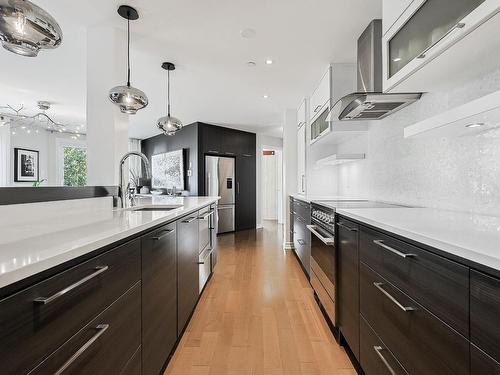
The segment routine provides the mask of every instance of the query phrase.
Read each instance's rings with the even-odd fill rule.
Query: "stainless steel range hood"
[[[382,93],[382,21],[378,19],[371,22],[362,34],[358,40],[357,69],[357,84],[358,92],[350,94],[338,100],[332,108],[327,118],[328,122],[339,121],[380,120],[409,105],[420,99],[422,93]]]

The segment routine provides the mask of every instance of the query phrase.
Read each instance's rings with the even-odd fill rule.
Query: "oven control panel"
[[[329,225],[333,225],[334,223],[334,215],[329,213],[327,213],[317,209],[313,209],[312,212],[312,217],[317,220],[325,224]]]

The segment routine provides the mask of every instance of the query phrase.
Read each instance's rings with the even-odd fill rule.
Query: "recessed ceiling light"
[[[255,38],[256,34],[256,30],[251,28],[244,28],[240,33],[241,37],[248,39]]]
[[[264,95],[263,96],[264,99],[268,99],[269,97],[270,96],[266,94]]]
[[[256,67],[257,63],[253,61],[250,61],[245,64],[249,67]]]
[[[485,125],[485,123],[477,122],[479,123],[472,123],[465,126],[468,128],[473,128],[480,127]]]
[[[264,62],[268,65],[271,65],[275,62],[271,59],[268,59]]]

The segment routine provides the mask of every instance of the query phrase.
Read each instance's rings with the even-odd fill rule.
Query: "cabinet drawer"
[[[361,227],[360,236],[360,260],[368,265],[386,279],[421,304],[427,309],[465,336],[469,338],[469,269],[459,264],[376,231]]]
[[[465,338],[429,312],[421,305],[396,288],[364,264],[360,262],[360,309],[363,316],[378,334],[380,338],[394,354],[409,373],[414,374],[461,374],[465,375],[469,373],[469,343]]]
[[[81,375],[107,375],[120,374],[121,370],[126,368],[130,359],[133,357],[140,345],[141,329],[141,296],[140,283],[137,283],[134,287],[116,301],[52,354],[30,373],[30,375],[76,374]]]
[[[121,246],[41,282],[0,302],[0,335],[2,342],[0,349],[0,359],[2,363],[2,374],[22,374],[34,367],[71,337],[140,279],[140,240],[135,240]],[[49,298],[44,304],[40,298]]]
[[[360,322],[360,364],[363,370],[366,375],[385,375],[389,374],[396,375],[405,375],[409,374],[405,370],[372,329],[362,316]]]
[[[471,270],[471,293],[470,297],[471,331],[471,341],[480,348],[495,359],[500,362],[500,327],[498,323],[498,318],[500,315],[500,280],[476,271]]]
[[[471,375],[500,375],[500,363],[496,361],[488,355],[478,348],[475,345],[471,344]]]
[[[199,220],[199,251],[200,253],[209,245],[210,241],[210,227],[211,217],[214,211],[209,207],[199,210],[198,222]]]

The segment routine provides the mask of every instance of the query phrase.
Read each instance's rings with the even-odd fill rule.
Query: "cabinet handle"
[[[390,365],[386,359],[383,355],[382,352],[384,349],[383,347],[379,346],[373,346],[373,348],[380,359],[386,367],[390,373],[392,375],[396,375],[396,373]]]
[[[154,237],[150,238],[155,241],[158,241],[173,233],[176,230],[172,229],[168,229],[158,232],[163,234],[159,236]]]
[[[211,211],[205,214],[206,215],[200,216],[197,218],[200,220],[205,220],[209,217],[214,214],[214,211]]]
[[[353,232],[357,232],[358,230],[356,228],[352,228],[340,222],[338,222],[338,226],[343,228],[349,231]]]
[[[317,113],[322,107],[322,105],[318,105],[314,110],[314,113]]]
[[[411,253],[407,254],[401,252],[389,246],[385,245],[383,240],[373,240],[373,243],[391,252],[392,253],[397,255],[403,258],[416,257],[416,255]]]
[[[301,246],[302,244],[302,246],[306,244],[306,242],[305,241],[301,239],[297,239],[297,241]]]
[[[197,219],[197,217],[190,217],[190,218],[183,220],[182,219],[182,223],[190,223]]]
[[[66,370],[96,341],[98,340],[101,335],[105,333],[105,331],[109,328],[109,324],[101,324],[94,328],[97,330],[96,335],[93,336],[68,359],[55,373],[55,375],[60,375]]]
[[[313,234],[321,240],[324,244],[329,246],[334,244],[334,238],[327,238],[323,236],[316,230],[317,228],[317,226],[313,225],[306,225],[306,228]]]
[[[196,264],[200,265],[204,265],[206,263],[204,262],[196,262]]]
[[[302,192],[305,192],[304,183],[305,179],[305,175],[302,175],[301,178],[301,184]]]
[[[219,152],[220,151],[213,150],[209,150],[208,153],[213,153],[218,154]]]
[[[385,284],[384,283],[378,282],[374,282],[373,285],[380,291],[397,306],[402,310],[406,312],[408,312],[416,310],[416,308],[412,307],[408,307],[404,306],[394,297],[384,289],[381,287]]]
[[[244,157],[251,157],[254,155],[250,154],[243,154]]]
[[[229,152],[225,152],[225,155],[235,155],[235,153]]]
[[[440,38],[430,46],[428,47],[423,51],[421,53],[419,56],[417,56],[418,59],[422,59],[426,57],[426,53],[428,52],[438,44],[441,42],[456,30],[461,29],[465,27],[465,23],[461,22],[460,22],[456,24],[447,32]]]
[[[108,270],[109,266],[100,266],[95,268],[96,271],[89,275],[83,278],[77,282],[63,289],[49,297],[39,297],[34,299],[34,303],[46,305],[58,299],[67,293],[77,288],[85,283],[90,280],[96,277],[104,272]]]
[[[240,184],[241,183],[237,182],[237,194],[240,194]]]

